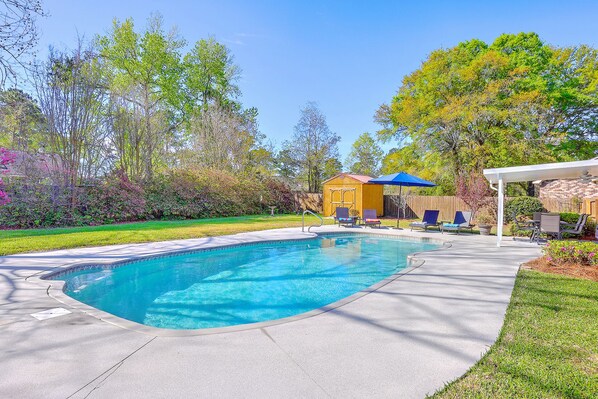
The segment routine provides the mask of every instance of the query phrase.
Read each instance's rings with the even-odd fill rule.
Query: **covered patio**
[[[598,179],[598,157],[590,160],[542,164],[489,169],[484,169],[483,174],[490,183],[491,187],[498,192],[498,209],[497,232],[497,246],[501,246],[504,222],[504,199],[505,187],[507,183],[559,179]]]

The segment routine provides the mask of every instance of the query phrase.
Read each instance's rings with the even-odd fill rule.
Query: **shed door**
[[[347,207],[350,211],[356,208],[356,188],[330,188],[330,194],[331,204],[330,202],[331,209],[331,213],[334,214],[337,207]]]

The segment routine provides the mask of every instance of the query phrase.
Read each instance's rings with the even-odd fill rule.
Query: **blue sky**
[[[229,46],[243,72],[240,82],[243,105],[258,107],[260,128],[276,146],[291,136],[302,106],[309,101],[315,101],[326,116],[331,129],[343,138],[339,146],[343,163],[354,140],[364,131],[375,132],[377,127],[371,118],[380,104],[389,102],[399,87],[403,76],[415,70],[432,50],[442,47],[452,47],[461,41],[477,38],[491,43],[501,33],[536,32],[548,43],[559,46],[583,44],[598,46],[598,1],[459,1],[286,1],[211,1],[45,0],[44,4],[51,16],[39,20],[41,35],[39,46],[40,55],[46,54],[48,46],[67,47],[72,46],[78,33],[88,38],[110,30],[112,18],[124,19],[131,16],[141,29],[148,16],[157,11],[163,15],[166,27],[177,26],[179,33],[191,45],[197,40],[211,36]]]

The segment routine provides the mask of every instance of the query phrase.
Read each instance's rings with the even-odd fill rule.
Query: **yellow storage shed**
[[[337,207],[348,207],[351,215],[363,216],[363,209],[374,209],[380,217],[383,213],[383,185],[367,183],[373,178],[369,176],[342,173],[323,182],[323,210],[324,216],[334,216]]]

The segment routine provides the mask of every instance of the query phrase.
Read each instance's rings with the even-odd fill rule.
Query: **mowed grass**
[[[150,242],[224,235],[252,231],[301,226],[301,215],[277,215],[273,217],[266,215],[247,216],[191,220],[155,221],[128,223],[108,225],[62,228],[14,230],[0,230],[0,256],[20,253],[105,245]],[[396,218],[382,219],[382,226],[387,227],[396,227]],[[320,222],[312,215],[306,215],[306,226]],[[401,228],[408,229],[411,221],[402,219],[399,224]],[[325,224],[334,224],[333,220],[329,218],[324,218]]]
[[[520,270],[502,330],[496,343],[476,365],[462,377],[431,397],[435,399],[462,398],[598,398],[598,282],[527,270]]]
[[[0,230],[0,255],[6,255],[19,253],[91,246],[162,241],[223,235],[278,228],[301,226],[301,215],[278,215],[273,217],[264,215],[192,220],[164,221],[155,221],[85,227],[15,230]],[[306,216],[306,225],[319,223],[317,219],[312,216]],[[333,220],[325,219],[325,224],[332,224]]]

